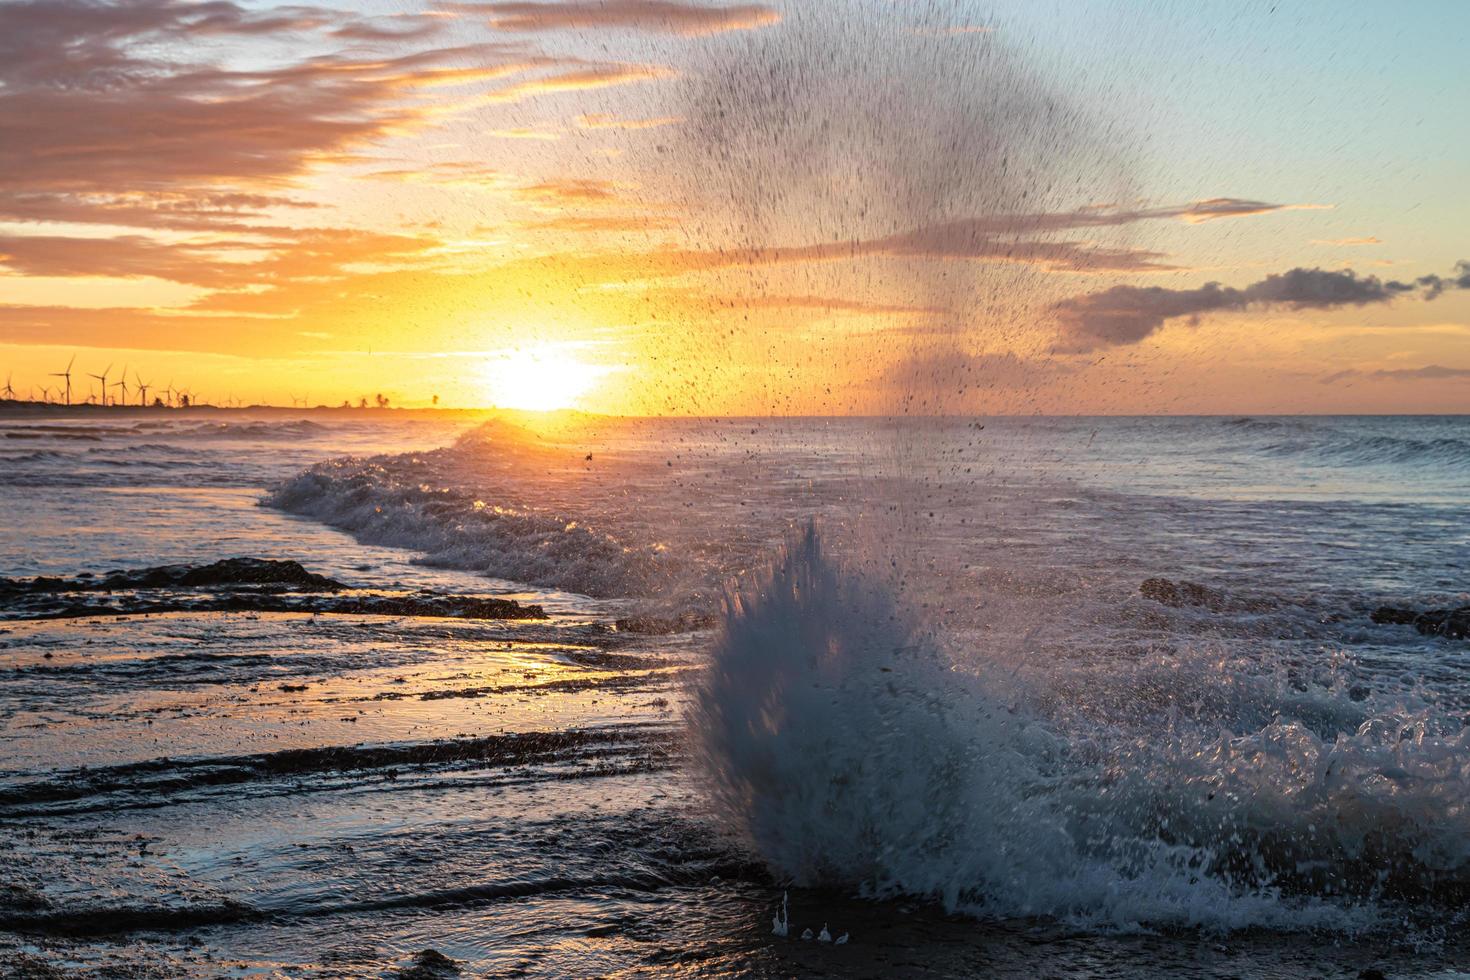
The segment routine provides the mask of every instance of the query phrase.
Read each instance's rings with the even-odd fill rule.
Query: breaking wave
[[[423,482],[424,470],[415,464],[424,456],[453,456],[457,450],[451,449],[413,457],[346,458],[321,463],[285,482],[266,497],[264,504],[350,532],[361,541],[417,551],[423,564],[470,571],[497,578],[600,597],[649,596],[670,580],[677,559],[658,544],[629,544],[577,520],[546,511],[498,505],[484,501],[473,491]]]
[[[1355,420],[1326,424],[1295,418],[1264,419],[1238,418],[1224,421],[1225,426],[1234,431],[1259,436],[1268,440],[1250,449],[1268,458],[1300,460],[1338,467],[1405,466],[1429,466],[1456,469],[1470,469],[1470,442],[1457,435],[1434,436],[1432,430],[1441,420],[1426,422],[1426,437],[1418,438],[1387,434],[1371,420]]]
[[[1272,449],[1282,455],[1307,454],[1337,465],[1435,465],[1470,470],[1470,442],[1454,438],[1416,439],[1375,435],[1364,437],[1325,439],[1309,447],[1288,443],[1275,445]]]
[[[1171,698],[1142,714],[1050,711],[1035,679],[984,661],[984,652],[952,650],[910,613],[887,569],[832,561],[812,528],[790,543],[769,574],[732,591],[710,670],[694,689],[689,720],[696,758],[719,818],[781,878],[801,886],[843,886],[873,897],[925,896],[978,917],[1045,916],[1091,928],[1330,929],[1356,933],[1395,921],[1398,909],[1449,909],[1470,894],[1470,731],[1404,692],[1364,699],[1333,683],[1317,687],[1315,708],[1292,686],[1272,694],[1271,677],[1236,677],[1233,664],[1206,659],[1182,666],[1245,694],[1252,710],[1231,712],[1238,695],[1191,718],[1185,699]]]

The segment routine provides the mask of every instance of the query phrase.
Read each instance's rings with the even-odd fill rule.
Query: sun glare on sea
[[[486,399],[493,407],[530,411],[552,411],[579,407],[579,400],[591,390],[601,378],[612,371],[611,367],[587,364],[580,360],[573,351],[564,346],[548,345],[502,352],[487,361],[482,371],[483,387]]]

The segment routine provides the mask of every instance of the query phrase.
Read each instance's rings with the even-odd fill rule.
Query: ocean
[[[383,411],[13,410],[0,414],[0,955],[19,976],[924,976],[1446,976],[1470,971],[1464,908],[1470,893],[1470,612],[1470,513],[1470,417],[652,419]]]

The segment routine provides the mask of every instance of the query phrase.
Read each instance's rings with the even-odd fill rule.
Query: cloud
[[[1338,239],[1312,239],[1311,244],[1346,247],[1374,245],[1383,244],[1379,238],[1371,237],[1354,237]]]
[[[365,264],[400,264],[424,259],[441,244],[434,239],[329,228],[273,229],[278,240],[218,239],[170,245],[140,234],[97,238],[41,235],[0,235],[0,267],[24,276],[75,277],[154,278],[213,289],[266,288],[293,281],[318,281],[341,277],[353,266]]]
[[[79,224],[102,224],[152,229],[242,231],[254,229],[275,209],[298,210],[316,208],[321,205],[287,195],[240,192],[216,192],[201,189],[178,192],[156,191],[145,193],[28,193],[0,194],[0,220],[28,222],[59,222]]]
[[[128,235],[108,238],[89,238],[54,236],[0,236],[0,266],[20,275],[58,277],[93,276],[126,278],[137,277],[154,277],[193,285],[214,286],[222,284],[224,277],[214,264],[200,260],[203,250],[166,245],[145,236]]]
[[[650,215],[584,215],[564,214],[539,221],[524,223],[520,227],[548,230],[584,233],[632,233],[656,231],[675,227],[675,221],[671,217]]]
[[[608,64],[578,68],[514,84],[485,96],[486,101],[497,103],[517,102],[534,96],[591,90],[674,77],[678,74],[670,68],[656,65],[624,64]]]
[[[372,33],[380,23],[344,13],[297,6],[254,10],[222,0],[131,0],[118,4],[86,0],[36,0],[0,4],[0,166],[0,215],[24,219],[136,223],[144,227],[237,226],[242,208],[190,205],[230,191],[273,195],[321,162],[348,159],[380,139],[428,121],[444,111],[421,96],[428,87],[481,82],[556,62],[515,45],[483,44],[421,50],[392,57],[366,57],[330,50],[335,38]],[[233,56],[228,63],[203,60],[220,47],[200,42],[223,37]],[[300,45],[284,48],[274,42],[281,36],[321,49],[314,55],[299,54]]]
[[[928,37],[957,37],[981,34],[988,34],[996,31],[995,26],[977,25],[956,25],[941,27],[916,27],[908,29],[907,33],[915,36]]]
[[[498,129],[489,131],[488,135],[498,138],[506,139],[552,141],[559,141],[561,137],[560,133],[528,127],[516,127],[512,128]]]
[[[1226,218],[1254,215],[1289,210],[1331,210],[1333,205],[1307,204],[1274,204],[1230,198],[1215,198],[1196,202],[1178,210],[1175,216],[1189,223],[1201,223]]]
[[[597,130],[635,130],[648,129],[677,124],[684,121],[682,117],[674,116],[639,119],[621,119],[604,114],[589,113],[578,115],[574,121],[579,128]]]
[[[1098,207],[1059,212],[1038,212],[977,217],[927,226],[876,238],[817,245],[768,247],[752,250],[741,261],[745,264],[822,261],[880,255],[1030,264],[1067,272],[1132,272],[1169,271],[1178,268],[1162,261],[1164,253],[1085,242],[1028,237],[1094,228],[1115,227],[1148,220],[1175,219],[1196,223],[1222,218],[1264,214],[1307,205],[1285,205],[1229,198],[1218,198],[1186,204],[1132,209]]]
[[[1359,276],[1351,270],[1335,271],[1299,268],[1272,275],[1240,289],[1213,282],[1197,288],[1182,290],[1122,285],[1061,301],[1052,308],[1063,334],[1065,350],[1084,351],[1099,347],[1136,343],[1160,329],[1167,320],[1184,318],[1193,324],[1204,314],[1222,311],[1238,311],[1253,307],[1283,307],[1293,309],[1326,309],[1384,303],[1404,294],[1417,294],[1430,301],[1447,289],[1470,289],[1470,262],[1460,261],[1453,276],[1426,275],[1409,282],[1383,281],[1373,276]]]
[[[777,10],[761,4],[707,5],[669,0],[598,0],[594,2],[577,2],[510,2],[479,4],[455,3],[448,8],[463,13],[482,13],[488,15],[492,26],[503,31],[526,32],[557,30],[596,30],[613,28],[691,37],[764,27],[777,23],[781,19]]]
[[[472,161],[442,161],[420,166],[373,171],[362,175],[365,179],[444,186],[494,188],[505,186],[509,180],[509,176],[499,171],[487,168],[483,164]]]
[[[951,312],[941,307],[807,295],[793,295],[771,294],[756,296],[741,296],[718,299],[717,305],[733,309],[812,309],[830,313],[850,313],[864,315],[883,315],[942,314]]]
[[[1423,367],[1408,369],[1383,369],[1371,371],[1362,371],[1354,369],[1343,370],[1323,377],[1319,382],[1324,385],[1329,385],[1346,380],[1383,380],[1396,381],[1449,380],[1470,380],[1470,368],[1457,368],[1438,365],[1428,365]]]
[[[610,181],[598,179],[564,178],[544,181],[521,188],[518,192],[521,197],[536,201],[560,203],[597,204],[614,203],[620,199],[616,185]]]
[[[952,398],[963,398],[967,393],[996,388],[1029,388],[1048,383],[1073,369],[1071,365],[1046,359],[1023,358],[1011,352],[977,354],[955,349],[916,354],[898,361],[883,371],[882,380],[900,392],[943,392]]]
[[[415,14],[401,14],[377,18],[366,18],[347,23],[331,31],[332,36],[369,43],[384,42],[397,42],[421,39],[441,33],[444,29],[446,21],[442,18]]]

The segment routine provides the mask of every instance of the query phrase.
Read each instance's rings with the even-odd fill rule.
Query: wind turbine
[[[89,374],[88,376],[100,381],[102,390],[101,405],[105,408],[107,404],[107,376],[112,366],[111,362],[107,368],[100,375],[96,374]]]
[[[118,382],[114,383],[113,387],[121,389],[121,398],[114,403],[126,406],[128,387],[126,383],[126,364]]]
[[[135,379],[137,383],[137,388],[140,392],[140,406],[146,406],[147,402],[147,395],[150,385],[142,379],[140,374],[135,371]]]
[[[42,401],[44,405],[50,403],[50,392],[52,390],[48,387],[43,385],[41,389],[43,397]]]
[[[8,372],[6,382],[3,391],[4,398],[11,401],[15,400],[15,393],[11,383],[12,375]]]
[[[65,378],[65,404],[70,407],[70,392],[71,370],[76,358],[74,354],[65,371],[51,374],[50,376],[57,377]]]

